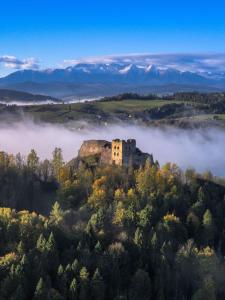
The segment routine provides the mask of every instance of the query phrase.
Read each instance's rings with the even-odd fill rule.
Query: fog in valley
[[[225,176],[225,159],[224,150],[225,132],[218,129],[193,130],[148,128],[139,126],[117,125],[110,125],[106,127],[100,127],[78,130],[71,130],[61,125],[39,124],[29,120],[22,121],[24,122],[8,124],[0,122],[0,150],[15,154],[19,152],[26,156],[33,147],[36,150],[41,159],[50,158],[55,147],[62,147],[64,159],[68,161],[76,156],[79,148],[84,140],[91,139],[103,139],[110,140],[114,138],[124,138],[122,139],[135,138],[137,141],[137,146],[144,152],[152,153],[161,165],[169,161],[176,163],[182,168],[193,167],[200,172],[211,170],[215,176]]]

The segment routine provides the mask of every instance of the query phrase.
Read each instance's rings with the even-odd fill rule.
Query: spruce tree
[[[211,212],[207,209],[204,214],[203,217],[203,225],[204,229],[203,236],[204,234],[203,238],[205,245],[213,246],[214,237],[215,227],[214,229],[214,224]]]
[[[74,300],[78,299],[78,286],[76,278],[74,278],[71,282],[70,286],[69,287],[69,298],[70,300]]]
[[[73,272],[74,275],[77,276],[79,272],[79,267],[80,269],[79,264],[79,263],[77,259],[75,259],[71,266],[71,268]]]
[[[97,268],[92,278],[91,283],[91,295],[92,299],[97,300],[103,300],[104,298],[104,296],[105,288],[103,279],[98,269]]]
[[[82,300],[88,300],[89,298],[89,274],[86,268],[87,267],[83,267],[82,269],[81,267],[80,274],[80,292],[79,299]]]
[[[45,251],[46,241],[46,240],[42,233],[41,233],[38,239],[36,244],[36,248],[41,252],[44,252]]]
[[[20,241],[17,247],[17,251],[19,255],[23,255],[25,251],[24,243],[21,241]]]
[[[36,287],[34,295],[33,300],[43,300],[47,298],[47,289],[44,282],[43,278],[41,277],[38,282]]]

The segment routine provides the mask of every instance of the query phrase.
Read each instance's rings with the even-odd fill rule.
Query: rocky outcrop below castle
[[[116,139],[111,142],[104,140],[90,140],[84,141],[78,153],[78,160],[86,160],[92,158],[96,158],[97,163],[104,165],[113,165],[113,164],[127,167],[131,165],[138,167],[145,164],[146,160],[148,159],[153,162],[153,156],[147,153],[143,153],[140,149],[136,147],[136,140],[126,140],[128,141]]]
[[[99,163],[102,164],[110,164],[111,162],[111,143],[107,141],[103,140],[86,140],[88,141],[84,141],[78,153],[78,157],[81,158],[86,158],[91,156],[95,156],[99,158]]]

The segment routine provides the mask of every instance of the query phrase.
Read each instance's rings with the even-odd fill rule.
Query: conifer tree
[[[91,295],[92,299],[97,300],[103,300],[104,298],[104,294],[105,290],[104,283],[103,279],[98,269],[97,268],[92,278],[91,283]]]
[[[71,282],[70,286],[69,287],[69,298],[70,300],[74,300],[78,299],[78,286],[76,278],[74,278]]]
[[[89,298],[89,274],[86,268],[87,267],[83,267],[82,269],[81,267],[80,274],[80,290],[79,299],[82,300],[88,300]]]
[[[57,272],[57,285],[59,290],[63,295],[66,291],[67,287],[67,282],[68,282],[66,274],[62,265],[59,265]]]
[[[17,247],[17,251],[19,255],[23,255],[25,251],[24,243],[21,241],[20,241]]]
[[[95,246],[95,251],[98,255],[99,254],[102,252],[102,247],[100,241],[98,241]]]
[[[204,236],[203,238],[205,242],[205,245],[213,246],[214,234],[214,224],[211,212],[207,209],[204,214],[203,217],[203,221],[204,233],[203,231]]]
[[[63,219],[64,213],[60,206],[61,205],[57,202],[56,201],[52,207],[52,209],[50,215],[50,219],[54,224],[58,225]]]
[[[36,245],[37,249],[41,252],[45,251],[46,244],[46,240],[42,233],[41,233],[37,241]]]
[[[46,243],[46,249],[48,252],[52,252],[52,253],[57,251],[56,244],[53,232],[51,232],[49,236],[48,241]]]
[[[71,268],[73,272],[73,274],[77,276],[79,273],[79,263],[77,259],[75,259],[72,264],[71,267]]]
[[[47,298],[47,289],[44,282],[43,278],[41,277],[38,282],[36,286],[35,292],[34,295],[33,300],[42,300]]]
[[[55,239],[53,233],[51,232],[49,236],[48,240],[46,243],[46,247],[45,245],[47,257],[48,270],[53,274],[56,272],[58,266],[59,260],[58,256],[58,252]]]

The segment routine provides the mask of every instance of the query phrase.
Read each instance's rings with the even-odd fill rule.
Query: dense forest
[[[162,95],[162,96],[154,94],[148,94],[144,95],[135,93],[125,93],[114,96],[109,97],[105,97],[98,101],[120,101],[129,99],[138,100],[136,99],[143,100],[169,100],[184,101],[200,103],[213,103],[223,101],[225,101],[225,93],[221,92],[222,93],[216,92],[218,93],[209,93],[189,92],[181,92],[177,93],[174,93],[166,95]]]
[[[169,163],[161,167],[155,162],[146,161],[146,165],[137,169],[112,166],[91,165],[90,161],[85,161],[75,168],[70,164],[64,163],[61,150],[56,147],[51,160],[40,161],[38,155],[33,149],[26,159],[20,155],[14,156],[1,152],[0,158],[0,300],[40,300],[50,299],[59,300],[85,300],[89,299],[98,300],[110,299],[133,300],[180,300],[184,299],[201,300],[225,299],[225,181],[214,178],[209,172],[200,175],[190,168],[183,173],[178,166]]]

